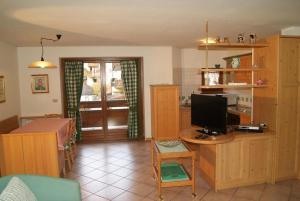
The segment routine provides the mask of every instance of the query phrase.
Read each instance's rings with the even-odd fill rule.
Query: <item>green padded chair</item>
[[[33,175],[12,175],[10,176],[5,176],[0,178],[0,191],[2,192],[7,185],[10,180],[13,176],[20,178],[30,189],[34,194],[39,201],[81,201],[81,197],[80,186],[78,182],[71,180],[53,177]]]

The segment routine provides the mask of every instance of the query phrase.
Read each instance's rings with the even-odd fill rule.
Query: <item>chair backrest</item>
[[[76,134],[76,118],[73,118],[70,120],[68,132],[68,136],[71,137],[75,134]]]
[[[63,115],[61,114],[45,114],[44,117],[47,118],[63,118]]]

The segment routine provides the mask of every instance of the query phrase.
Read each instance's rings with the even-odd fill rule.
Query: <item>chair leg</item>
[[[62,169],[62,173],[63,175],[61,176],[65,177],[66,175],[66,168],[64,166]]]
[[[74,157],[72,145],[70,145],[70,147],[68,151],[70,156],[70,160],[73,165],[74,161]]]
[[[72,149],[74,158],[77,156],[77,145],[75,141],[72,146],[73,151]]]
[[[68,169],[69,170],[71,170],[72,166],[71,168],[71,160],[70,153],[67,149],[65,152],[65,161],[67,161]]]

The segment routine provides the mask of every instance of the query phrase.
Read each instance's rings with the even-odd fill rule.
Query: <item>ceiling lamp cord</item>
[[[54,39],[41,37],[40,42],[40,43],[42,50],[41,57],[41,61],[44,61],[44,51],[43,40],[49,40],[53,42],[57,42],[56,41],[60,40],[60,39],[62,35],[60,34],[58,34],[56,35],[57,39]]]
[[[48,61],[45,61],[44,56],[44,51],[43,40],[48,40],[54,42],[55,42],[61,39],[62,35],[60,34],[58,34],[56,35],[57,39],[54,39],[41,37],[40,41],[41,49],[42,49],[41,54],[41,59],[39,61],[35,61],[31,63],[28,67],[31,68],[54,68],[58,67],[54,64]]]

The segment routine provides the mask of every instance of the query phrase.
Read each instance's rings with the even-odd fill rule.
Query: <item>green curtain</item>
[[[80,100],[82,92],[83,82],[83,76],[84,70],[82,61],[66,61],[65,64],[64,73],[66,98],[67,104],[67,116],[70,118],[75,118],[76,116],[76,131],[77,129],[76,139],[77,141],[81,139],[81,121],[79,109],[80,107]]]
[[[138,133],[139,128],[138,115],[138,75],[137,62],[135,61],[121,61],[121,74],[124,87],[125,91],[125,95],[129,105],[128,122],[128,135],[130,139],[135,139],[139,137],[139,131]]]

